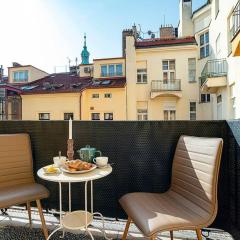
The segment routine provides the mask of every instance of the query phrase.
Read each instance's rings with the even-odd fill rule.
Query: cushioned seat
[[[30,138],[28,134],[1,134],[0,137],[0,201],[0,208],[6,208],[15,205],[26,203],[28,211],[30,224],[31,224],[31,207],[30,203],[33,201],[36,201],[42,223],[43,232],[46,239],[48,238],[48,233],[45,222],[43,214],[40,200],[49,196],[48,190],[43,186],[39,184],[35,183],[33,174],[32,157]]]
[[[0,186],[0,208],[5,208],[9,206],[21,204],[25,203],[28,201],[34,201],[37,199],[41,199],[46,198],[50,195],[49,194],[48,190],[43,186],[39,184],[35,183],[31,183],[27,184],[22,184],[14,186],[7,187],[1,188]]]
[[[217,185],[223,141],[218,138],[205,138],[182,136],[178,142],[173,161],[172,180],[170,190],[164,193],[131,193],[127,194],[120,199],[120,204],[128,215],[129,219],[122,239],[126,239],[128,228],[132,220],[145,236],[154,238],[156,233],[167,230],[171,231],[171,239],[173,239],[172,230],[192,229],[197,231],[198,239],[201,239],[200,229],[209,226],[215,218],[217,213]]]

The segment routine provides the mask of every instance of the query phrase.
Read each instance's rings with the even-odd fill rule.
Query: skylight
[[[30,86],[24,86],[20,88],[23,90],[31,90],[39,86],[37,85],[34,85]]]

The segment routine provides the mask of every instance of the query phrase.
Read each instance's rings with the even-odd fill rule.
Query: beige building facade
[[[212,119],[216,120],[227,119],[240,119],[240,77],[238,69],[240,68],[240,60],[238,56],[239,42],[240,9],[238,0],[212,0],[209,1],[199,9],[192,14],[192,16],[184,20],[186,26],[193,26],[193,33],[198,43],[198,65],[200,73],[200,88],[201,94],[211,94],[211,103]],[[191,1],[185,4],[184,0],[179,2],[184,6],[186,12],[191,8]],[[181,37],[185,36],[183,31]]]
[[[123,40],[122,44],[123,56],[114,58],[93,59],[93,63],[89,63],[89,54],[86,43],[86,35],[84,39],[84,47],[82,53],[82,62],[79,66],[71,68],[73,72],[61,74],[48,74],[41,70],[29,65],[24,66],[17,64],[9,68],[9,74],[8,83],[16,88],[16,94],[20,94],[22,105],[22,120],[66,120],[70,117],[76,120],[205,120],[240,119],[240,76],[238,72],[240,65],[239,57],[240,53],[240,5],[238,0],[216,0],[208,1],[198,9],[192,12],[192,0],[179,0],[180,19],[178,29],[169,25],[160,27],[158,38],[152,33],[149,39],[142,37],[136,26],[123,31]]]

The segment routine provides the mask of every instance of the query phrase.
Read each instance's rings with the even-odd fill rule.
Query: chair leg
[[[173,240],[173,231],[170,231],[170,236],[171,240]]]
[[[196,232],[198,240],[202,240],[202,238],[201,229],[197,229]]]
[[[47,240],[48,236],[48,232],[45,221],[44,216],[43,214],[40,200],[36,200],[37,205],[40,217],[42,224],[42,228],[44,235],[45,239]]]
[[[32,224],[31,211],[31,206],[30,202],[27,202],[27,208],[29,219],[29,224],[31,225]]]
[[[127,238],[128,231],[130,226],[131,221],[132,221],[130,217],[128,217],[128,221],[127,221],[123,235],[122,240],[126,240]]]
[[[156,235],[152,235],[154,236],[151,236],[151,240],[155,240],[156,239]]]

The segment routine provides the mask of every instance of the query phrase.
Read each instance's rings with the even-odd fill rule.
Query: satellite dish
[[[152,33],[151,29],[150,31],[149,29],[147,33],[149,34],[147,35],[149,35],[153,34]]]

